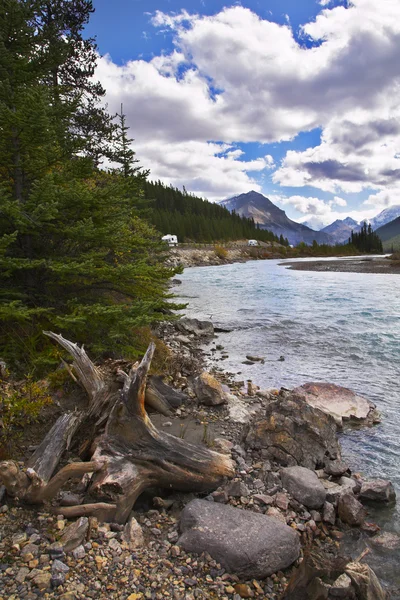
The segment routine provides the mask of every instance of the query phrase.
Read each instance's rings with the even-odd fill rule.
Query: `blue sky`
[[[400,78],[400,3],[395,0],[289,0],[226,2],[215,0],[94,0],[95,11],[86,32],[96,37],[101,57],[96,74],[106,88],[108,108],[113,112],[123,103],[137,155],[144,167],[151,169],[151,176],[215,201],[254,189],[267,195],[293,218],[319,226],[350,215],[357,219],[373,216],[389,206],[400,204],[400,112],[397,101]]]

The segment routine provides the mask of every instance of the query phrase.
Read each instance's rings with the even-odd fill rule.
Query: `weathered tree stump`
[[[0,481],[4,483],[8,493],[30,503],[39,503],[53,499],[68,479],[90,472],[94,473],[88,493],[95,502],[55,510],[67,516],[96,515],[102,520],[125,523],[138,497],[146,488],[154,486],[184,491],[205,492],[213,490],[223,482],[224,478],[234,476],[234,466],[230,458],[202,446],[192,444],[174,436],[157,430],[151,422],[145,410],[146,387],[147,377],[155,347],[152,342],[139,366],[134,365],[129,374],[121,373],[124,380],[122,391],[107,382],[101,372],[90,360],[83,349],[54,333],[46,332],[66,349],[74,357],[73,368],[77,378],[86,390],[89,397],[89,405],[86,411],[68,413],[60,417],[28,462],[27,468],[22,470],[12,461],[0,462]],[[92,422],[90,438],[91,446],[91,459],[87,462],[69,464],[52,477],[62,455],[84,422]],[[162,399],[159,386],[157,396]]]

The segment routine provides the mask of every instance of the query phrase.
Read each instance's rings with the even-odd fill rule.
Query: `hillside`
[[[397,217],[392,221],[378,228],[376,231],[383,243],[384,249],[390,251],[392,248],[396,250],[400,248],[400,217]]]
[[[231,213],[227,208],[181,191],[175,188],[166,186],[160,182],[144,182],[144,197],[149,200],[148,216],[153,225],[163,234],[171,233],[177,235],[179,241],[188,241],[207,242],[226,241],[238,239],[255,239],[265,242],[278,242],[288,246],[288,241],[264,228],[260,228],[251,217]]]
[[[220,202],[220,205],[244,217],[250,218],[262,228],[270,230],[278,236],[282,236],[288,239],[290,244],[296,245],[301,242],[311,245],[314,240],[321,244],[335,244],[334,240],[327,233],[315,231],[304,225],[291,220],[287,216],[284,210],[279,208],[266,197],[256,191],[251,191]]]

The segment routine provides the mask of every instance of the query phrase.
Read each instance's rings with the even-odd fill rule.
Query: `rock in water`
[[[245,579],[256,578],[264,578],[291,565],[300,555],[300,543],[298,534],[291,528],[275,519],[262,514],[241,510],[233,507],[197,499],[192,501],[186,506],[181,515],[180,527],[182,534],[178,542],[186,551],[198,553],[207,552],[229,572],[234,573]]]
[[[328,383],[311,382],[294,389],[293,392],[304,396],[307,403],[334,417],[339,427],[343,427],[343,422],[350,424],[362,424],[371,425],[379,421],[379,415],[374,404],[347,388]]]
[[[396,494],[391,482],[387,480],[376,479],[376,480],[367,481],[363,482],[361,488],[359,496],[360,500],[367,503],[384,503],[386,504],[395,502],[396,498]]]
[[[223,404],[226,402],[225,394],[220,383],[210,374],[204,371],[204,372],[194,379],[193,384],[194,390],[199,402],[209,406],[213,406]]]
[[[315,472],[309,469],[299,466],[282,469],[280,474],[283,486],[298,502],[311,509],[319,508],[324,504],[326,497],[326,491],[324,487]]]
[[[247,428],[245,435],[245,443],[252,449],[267,449],[267,458],[274,460],[284,466],[301,466],[311,469],[323,467],[328,461],[340,458],[340,450],[336,435],[337,426],[333,417],[307,404],[302,396],[295,394],[290,394],[286,397],[278,396],[276,401],[272,402],[267,406],[264,418],[254,420]]]
[[[203,336],[214,337],[214,329],[213,325],[211,321],[201,321],[197,319],[185,318],[180,319],[176,324],[177,328],[184,334],[193,334],[196,336]]]

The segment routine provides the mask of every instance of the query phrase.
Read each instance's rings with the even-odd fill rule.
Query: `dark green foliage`
[[[358,251],[362,252],[371,253],[379,253],[383,252],[382,242],[380,238],[377,233],[372,231],[371,223],[368,227],[365,221],[359,233],[355,233],[352,231],[349,243],[356,247]]]
[[[364,224],[359,234],[352,232],[351,236],[347,244],[338,244],[334,246],[323,244],[318,244],[316,240],[313,241],[312,246],[308,246],[304,242],[300,242],[292,251],[292,255],[317,256],[349,256],[361,253],[382,253],[382,242],[375,232],[372,231],[371,225]]]
[[[5,0],[0,7],[0,357],[22,372],[54,361],[57,351],[42,334],[42,329],[52,329],[86,345],[95,353],[109,352],[134,354],[138,345],[131,331],[167,316],[175,306],[169,303],[168,281],[175,271],[164,267],[164,250],[156,230],[139,216],[143,195],[142,188],[146,173],[138,169],[132,153],[117,141],[127,139],[127,130],[121,113],[119,126],[109,128],[110,117],[94,106],[102,90],[90,80],[94,67],[94,45],[80,36],[91,10],[91,3],[84,0],[46,2],[23,0]],[[102,155],[119,158],[122,168],[111,172],[100,171],[96,165]],[[96,122],[96,134],[91,135]]]
[[[179,241],[213,242],[243,239],[255,239],[266,242],[279,242],[286,246],[289,246],[288,240],[277,236],[271,232],[260,228],[255,224],[254,220],[232,213],[222,206],[188,194],[185,189],[183,192],[175,188],[166,186],[159,181],[157,182],[146,182],[144,186],[145,197],[153,200],[150,216],[151,221],[162,234],[172,234],[177,235]]]

